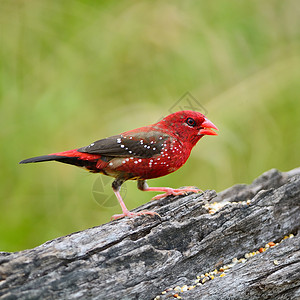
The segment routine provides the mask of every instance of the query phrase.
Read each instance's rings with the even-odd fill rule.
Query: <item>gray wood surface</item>
[[[213,191],[207,191],[203,194],[192,194],[184,196],[172,196],[145,204],[137,210],[148,209],[157,211],[162,218],[145,216],[132,219],[125,218],[49,241],[33,249],[12,253],[0,252],[0,299],[155,299],[174,299],[178,297],[186,299],[300,299],[300,238],[297,234],[300,224],[300,170],[296,169],[285,173],[271,170],[263,174],[250,185],[236,185],[218,194]],[[233,258],[242,259],[246,253],[255,252],[269,242],[279,243],[265,251],[236,264],[223,272],[219,270],[232,262]],[[205,282],[196,284],[197,276],[216,270],[220,271],[212,279],[208,275]],[[208,213],[208,207],[214,207],[213,202],[220,202],[223,206],[213,214]],[[289,233],[295,236],[283,240]],[[162,294],[168,288],[173,289]],[[186,291],[186,286],[192,289]],[[222,273],[226,276],[220,277]]]

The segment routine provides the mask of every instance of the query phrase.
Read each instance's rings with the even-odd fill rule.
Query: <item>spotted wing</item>
[[[149,158],[160,153],[165,146],[168,138],[169,140],[169,136],[160,132],[156,132],[149,134],[149,132],[146,134],[142,132],[136,132],[132,134],[126,134],[117,135],[96,141],[85,147],[80,148],[77,151],[85,153],[102,155],[110,157],[129,157],[133,156],[139,158]]]

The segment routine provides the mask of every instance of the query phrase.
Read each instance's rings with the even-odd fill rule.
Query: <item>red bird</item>
[[[123,213],[111,216],[113,220],[124,217],[133,217],[143,215],[154,215],[158,213],[152,211],[130,212],[126,207],[120,194],[120,187],[127,180],[137,180],[137,185],[140,190],[145,191],[154,191],[165,192],[157,196],[152,199],[159,199],[168,195],[179,195],[189,192],[199,192],[200,190],[190,187],[179,189],[175,189],[164,187],[149,187],[145,180],[164,176],[175,171],[185,164],[188,158],[192,149],[201,138],[205,135],[218,135],[213,129],[218,130],[218,128],[201,113],[193,111],[180,111],[167,116],[155,124],[128,131],[120,134],[96,141],[85,147],[81,148],[27,159],[20,162],[22,164],[27,163],[49,161],[56,161],[77,166],[82,167],[93,173],[101,173],[115,178],[112,184],[113,190],[121,206]]]

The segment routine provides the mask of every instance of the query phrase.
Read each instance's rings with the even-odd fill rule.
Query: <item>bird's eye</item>
[[[192,118],[188,118],[187,117],[186,122],[189,126],[194,127],[196,126],[196,121]]]

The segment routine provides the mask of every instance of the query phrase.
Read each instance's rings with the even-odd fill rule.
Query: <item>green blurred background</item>
[[[264,171],[274,167],[285,171],[299,166],[300,126],[300,1],[177,1],[83,1],[0,0],[0,135],[1,139],[0,208],[0,251],[14,251],[36,246],[47,240],[109,221],[111,215],[121,211],[116,202],[98,203],[92,193],[93,188],[101,192],[101,184],[105,184],[105,193],[112,194],[110,183],[81,169],[57,163],[17,165],[21,159],[70,149],[88,144],[98,139],[155,122],[162,116],[169,114],[171,108],[188,90],[206,110],[209,118],[221,129],[218,137],[204,137],[193,151],[186,165],[175,173],[149,182],[153,186],[168,186],[175,187],[190,185],[219,191],[237,183],[249,183]],[[150,200],[155,194],[138,191],[135,182],[127,182],[125,201],[130,210]],[[188,100],[179,105],[188,109]]]

